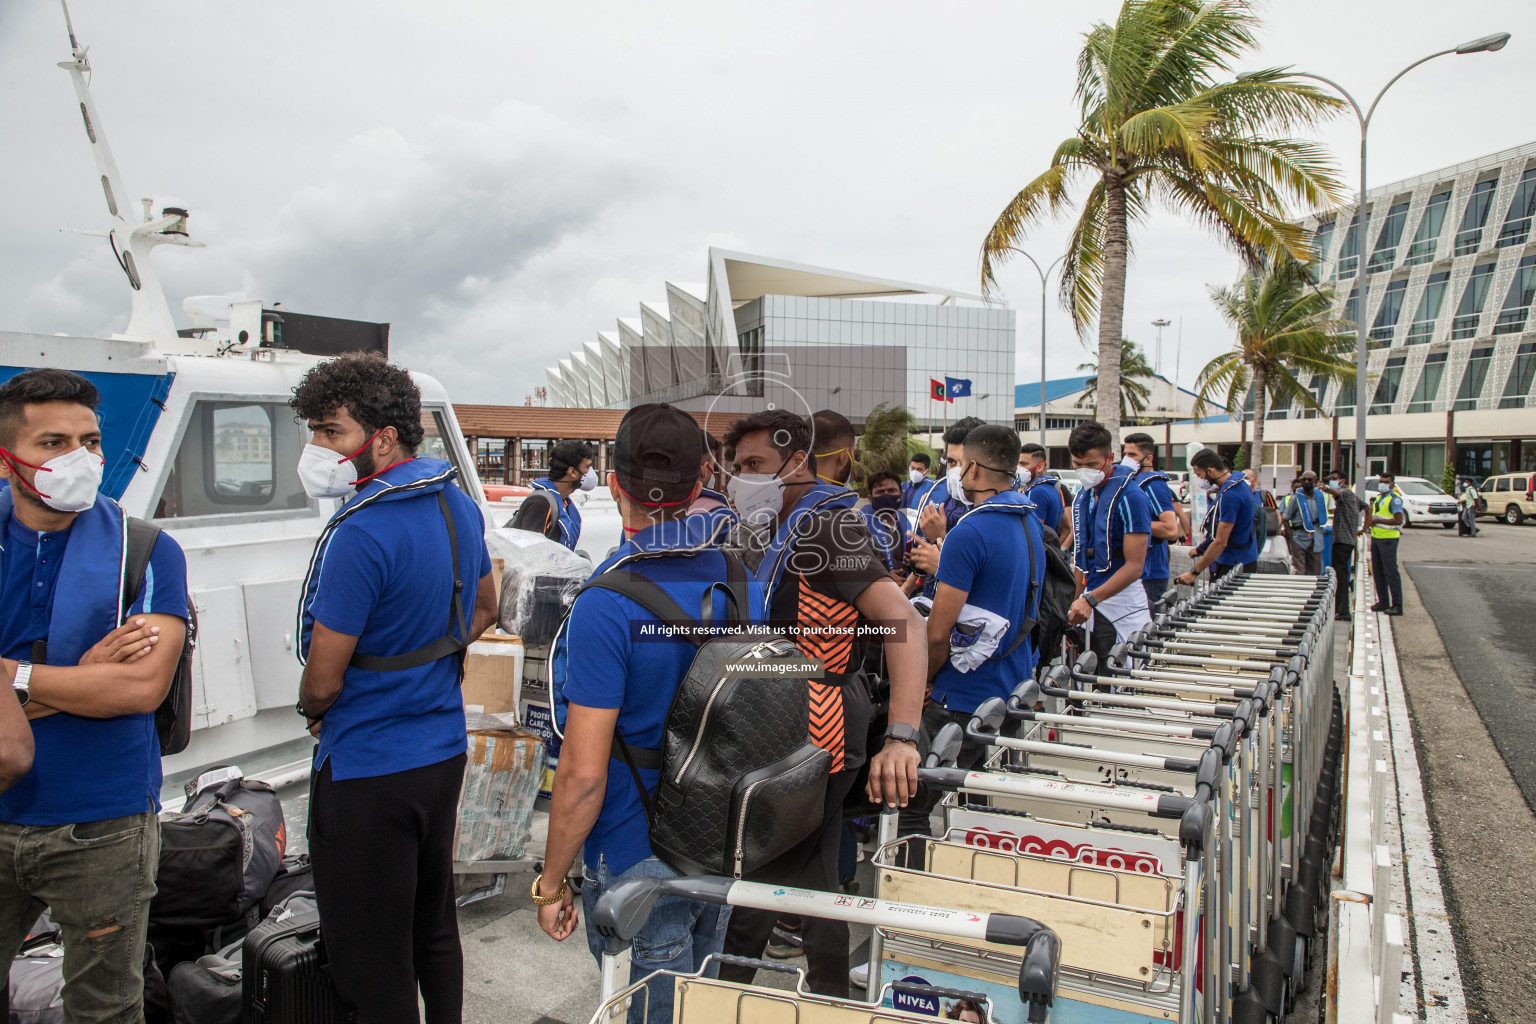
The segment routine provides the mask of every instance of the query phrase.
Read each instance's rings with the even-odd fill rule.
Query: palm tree
[[[1150,390],[1142,381],[1151,381],[1156,375],[1145,354],[1134,341],[1123,337],[1120,361],[1121,387],[1120,391],[1119,412],[1121,421],[1129,420],[1145,410],[1150,399]],[[1092,372],[1076,405],[1080,408],[1095,404],[1097,395],[1098,366],[1096,360],[1078,364],[1078,370]]]
[[[1221,315],[1237,332],[1236,348],[1211,360],[1200,372],[1196,385],[1195,418],[1202,417],[1215,399],[1232,416],[1241,416],[1251,393],[1253,404],[1252,468],[1262,468],[1264,422],[1269,408],[1299,401],[1306,409],[1319,410],[1318,400],[1297,375],[1303,373],[1330,381],[1353,381],[1355,335],[1351,325],[1334,316],[1335,295],[1332,289],[1314,287],[1307,266],[1284,256],[1272,266],[1246,275],[1235,286],[1207,288]]]
[[[864,431],[856,443],[854,455],[854,478],[866,481],[871,474],[888,469],[904,481],[912,453],[918,450],[928,451],[927,447],[910,436],[918,427],[916,417],[902,405],[880,403],[871,409],[865,420]]]
[[[983,242],[982,289],[993,291],[996,271],[1043,215],[1060,216],[1072,210],[1068,188],[1079,178],[1093,180],[1069,239],[1060,295],[1082,335],[1097,316],[1098,371],[1105,385],[1098,390],[1097,419],[1118,430],[1122,323],[1130,240],[1128,230],[1156,202],[1193,217],[1254,265],[1283,251],[1304,258],[1310,241],[1300,227],[1285,220],[1289,200],[1314,208],[1334,205],[1344,196],[1326,149],[1318,143],[1284,136],[1291,128],[1315,125],[1341,108],[1343,102],[1274,68],[1218,82],[1253,45],[1259,23],[1250,0],[1125,0],[1115,22],[1094,24],[1079,55],[1076,91],[1082,114],[1078,132],[1058,145],[1049,167],[1009,201]]]

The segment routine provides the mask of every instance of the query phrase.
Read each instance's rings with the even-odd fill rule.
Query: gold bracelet
[[[562,879],[560,887],[555,895],[547,897],[539,895],[539,887],[542,877],[542,873],[534,878],[531,886],[530,895],[533,902],[539,906],[547,906],[562,902],[568,891],[568,879]]]

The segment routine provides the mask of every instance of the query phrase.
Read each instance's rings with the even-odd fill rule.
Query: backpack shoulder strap
[[[363,670],[382,672],[414,669],[463,652],[469,645],[468,631],[462,605],[462,596],[465,586],[461,576],[457,530],[444,490],[438,490],[437,497],[439,508],[444,518],[449,542],[453,579],[450,600],[450,612],[447,635],[405,654],[393,656],[380,656],[354,653],[348,664]]]
[[[119,617],[120,623],[141,595],[146,572],[155,546],[162,531],[157,525],[134,517],[127,517],[125,556]]]

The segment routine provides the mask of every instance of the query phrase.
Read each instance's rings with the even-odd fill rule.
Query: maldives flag
[[[930,398],[934,400],[949,402],[954,400],[948,396],[945,383],[934,379],[930,378]]]

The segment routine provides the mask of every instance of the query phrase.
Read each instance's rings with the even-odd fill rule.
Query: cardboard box
[[[521,639],[515,636],[488,634],[468,647],[465,658],[465,675],[462,688],[465,707],[477,707],[490,714],[517,714],[525,653]]]

